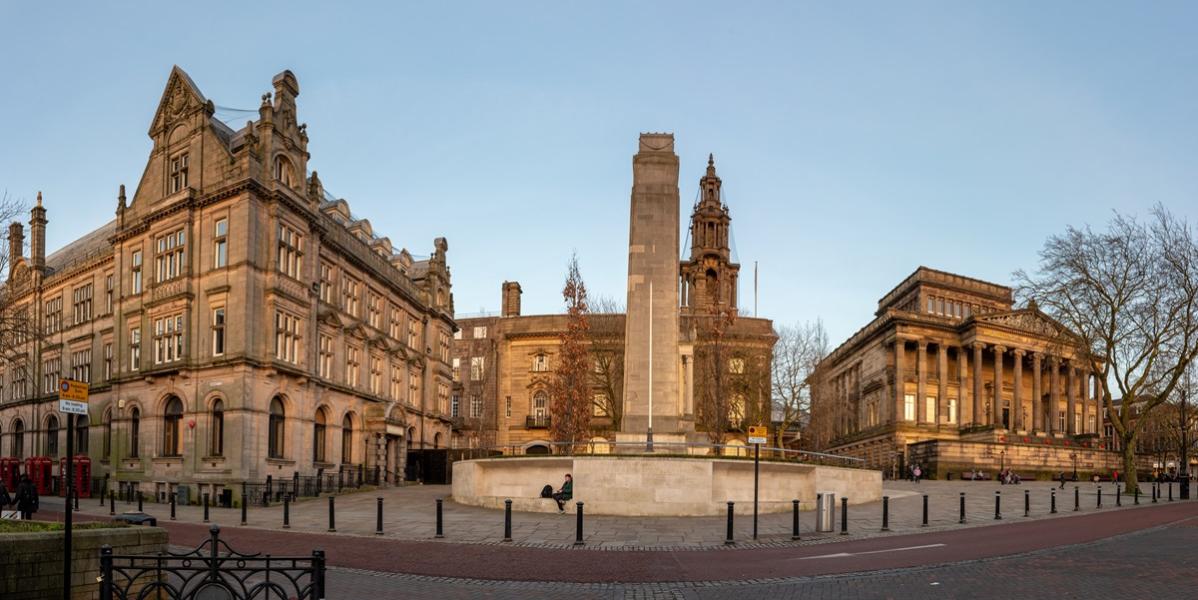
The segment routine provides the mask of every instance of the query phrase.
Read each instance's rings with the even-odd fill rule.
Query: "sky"
[[[741,307],[753,310],[753,265],[758,269],[757,313],[780,325],[822,319],[835,346],[872,318],[879,298],[921,265],[1009,285],[1014,269],[1033,269],[1046,238],[1071,226],[1103,227],[1114,211],[1143,215],[1156,203],[1198,222],[1198,4],[1181,2],[691,2],[165,3],[151,2],[91,3],[7,2],[0,8],[0,192],[31,203],[40,189],[48,212],[47,246],[52,252],[112,218],[119,184],[136,187],[152,146],[146,133],[173,64],[181,66],[220,109],[256,109],[275,74],[289,68],[299,80],[298,118],[308,124],[310,160],[325,186],[398,247],[427,256],[436,237],[447,237],[457,314],[498,310],[503,280],[521,282],[524,314],[561,312],[566,263],[575,252],[591,295],[624,301],[631,164],[640,131],[673,131],[681,164],[682,219],[688,218],[709,153],[715,153],[741,266]]]

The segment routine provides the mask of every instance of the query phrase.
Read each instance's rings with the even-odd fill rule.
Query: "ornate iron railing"
[[[269,555],[239,553],[219,538],[219,526],[210,528],[210,538],[190,552],[179,554],[166,552],[153,555],[114,555],[110,546],[106,545],[101,548],[100,600],[138,600],[150,598],[168,598],[179,600],[322,600],[325,596],[325,557],[322,550],[314,550],[311,556],[293,557],[273,557]]]

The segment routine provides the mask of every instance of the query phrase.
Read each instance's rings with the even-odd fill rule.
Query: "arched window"
[[[284,434],[285,414],[283,404],[280,398],[277,396],[271,399],[268,434],[268,456],[271,458],[283,458],[284,442]]]
[[[58,457],[58,449],[59,439],[58,441],[59,425],[58,419],[55,415],[51,415],[47,418],[46,425],[46,433],[45,456],[54,457]]]
[[[434,435],[433,444],[433,448],[436,449],[440,448],[442,438],[442,434],[438,432]]]
[[[182,446],[180,436],[180,426],[183,414],[183,406],[181,400],[177,397],[171,397],[167,402],[164,413],[164,421],[162,455],[170,457],[181,456]]]
[[[719,288],[718,277],[716,271],[712,269],[708,269],[705,276],[706,281],[705,282],[706,291],[708,295],[709,303],[714,306],[719,303]]]
[[[209,452],[211,456],[223,456],[224,418],[223,400],[218,398],[213,402],[210,421],[210,445]]]
[[[341,443],[342,463],[347,464],[352,463],[353,457],[353,425],[351,415],[347,414],[343,419]]]
[[[74,446],[74,450],[77,455],[82,454],[87,454],[89,447],[89,426],[88,417],[84,416],[77,416],[75,419],[75,425],[74,429],[75,435]]]
[[[415,429],[416,428],[412,427],[408,429],[407,440],[407,446],[409,450],[413,448],[414,444],[415,433]]]
[[[22,419],[18,419],[14,422],[11,434],[12,438],[11,445],[11,456],[18,458],[24,458],[24,425]]]
[[[275,178],[283,185],[292,188],[295,184],[294,172],[290,162],[284,155],[278,155],[275,160]]]
[[[326,461],[326,441],[327,419],[325,409],[322,408],[317,410],[315,418],[314,429],[313,461],[322,463]]]
[[[103,435],[102,448],[103,450],[102,459],[109,460],[111,456],[112,444],[112,410],[110,406],[104,412],[102,418]]]
[[[538,419],[543,419],[547,415],[548,405],[548,395],[544,390],[534,393],[532,410],[533,416]]]
[[[134,458],[139,457],[140,437],[140,410],[135,407],[131,410],[130,417],[130,450],[129,457]]]

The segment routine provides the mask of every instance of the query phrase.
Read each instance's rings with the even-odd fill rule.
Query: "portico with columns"
[[[873,467],[898,469],[908,461],[908,446],[924,442],[983,444],[972,464],[953,464],[951,470],[978,469],[989,473],[1008,466],[1026,475],[1053,461],[1040,455],[1085,450],[1094,472],[1118,467],[1116,454],[1107,450],[1101,427],[1101,408],[1092,373],[1068,343],[1069,332],[1033,304],[1016,308],[1009,287],[921,267],[881,300],[874,320],[835,350],[817,368],[812,414],[817,445],[828,451],[862,458]],[[1017,456],[1029,456],[1029,464],[1019,464]],[[835,401],[825,401],[830,391]]]

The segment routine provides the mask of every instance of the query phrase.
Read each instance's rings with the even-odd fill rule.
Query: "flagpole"
[[[653,284],[650,279],[649,286],[649,337],[648,392],[648,425],[646,442],[647,444],[647,452],[653,452],[653,431],[652,427],[653,421]]]

